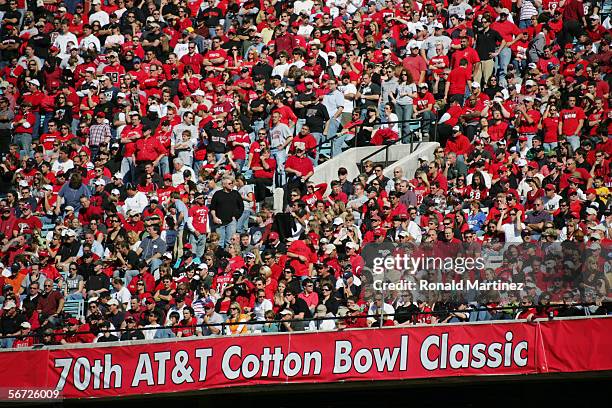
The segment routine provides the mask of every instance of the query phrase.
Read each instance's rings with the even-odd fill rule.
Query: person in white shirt
[[[328,53],[328,60],[329,68],[331,68],[336,78],[340,77],[342,71],[342,67],[337,61],[337,57],[336,53],[332,51]]]
[[[309,16],[314,5],[314,2],[311,0],[298,0],[294,2],[294,9],[293,13],[297,15],[298,15],[303,12],[305,12]]]
[[[69,42],[76,46],[79,42],[75,34],[69,31],[69,28],[67,20],[63,20],[60,26],[60,32],[55,39],[53,46],[57,47],[60,51],[58,55],[61,58],[67,57],[69,52]]]
[[[124,210],[127,215],[130,210],[136,213],[142,213],[148,204],[148,200],[147,196],[144,192],[138,191],[136,186],[130,183],[126,185],[127,197],[124,204]]]
[[[505,238],[505,242],[510,243],[523,242],[521,233],[524,227],[521,220],[522,216],[522,211],[512,208],[508,212],[508,209],[504,207],[501,211],[499,220],[497,224],[497,231],[504,233]],[[503,224],[504,221],[508,213],[510,214],[510,222]]]
[[[265,313],[273,308],[272,302],[268,299],[266,299],[264,290],[258,290],[256,294],[256,300],[255,300],[252,312],[253,312],[255,316],[255,320],[263,322],[265,321]]]
[[[180,158],[175,158],[173,161],[175,171],[172,175],[172,181],[174,188],[184,183],[185,180],[183,175],[186,170],[191,174],[191,180],[196,180],[196,176],[194,170],[190,167],[185,165]]]
[[[327,123],[326,132],[327,138],[332,138],[336,135],[341,122],[341,118],[344,108],[345,101],[343,93],[337,88],[338,85],[336,79],[329,79],[328,84],[329,92],[323,96],[322,103],[326,108],[330,119]],[[332,157],[339,155],[344,144],[346,136],[340,136],[332,142]]]
[[[278,56],[278,60],[272,71],[272,76],[279,75],[282,79],[289,70],[290,65],[288,62],[288,53],[285,51],[281,51]]]
[[[321,331],[332,330],[336,329],[336,322],[332,318],[327,320],[314,320],[310,321],[308,329],[310,331]],[[316,311],[314,315],[314,319],[321,318],[325,318],[334,317],[333,313],[327,311],[327,307],[323,304],[319,304],[316,308]]]
[[[348,121],[350,121],[354,107],[353,105],[354,97],[357,92],[357,89],[353,83],[351,82],[350,75],[344,74],[341,80],[341,84],[339,84],[338,89],[343,94],[344,102],[344,106],[341,118],[341,122],[344,126]]]
[[[90,24],[84,24],[83,27],[83,37],[78,47],[83,51],[87,51],[91,49],[95,49],[99,53],[101,46],[99,38],[94,35]]]
[[[545,195],[542,199],[544,206],[545,210],[552,213],[559,209],[559,204],[562,199],[560,195],[555,192],[556,187],[552,184],[547,184],[545,187]]]
[[[112,280],[113,291],[111,293],[111,298],[116,299],[120,305],[123,305],[124,310],[127,310],[131,300],[131,294],[127,288],[125,287],[124,282],[122,278],[117,277]]]
[[[61,170],[65,173],[69,171],[70,169],[74,168],[74,163],[69,157],[69,151],[64,148],[60,148],[58,155],[58,160],[54,161],[51,167],[52,172],[56,173]]]
[[[93,24],[95,21],[99,22],[102,27],[103,27],[109,24],[110,20],[109,14],[101,9],[101,0],[92,0],[93,12],[89,17],[89,24]]]
[[[368,312],[368,315],[385,315],[385,319],[389,320],[393,320],[394,316],[395,310],[391,304],[385,303],[382,294],[378,293],[375,296],[374,301],[370,305]],[[370,321],[373,318],[369,318]]]

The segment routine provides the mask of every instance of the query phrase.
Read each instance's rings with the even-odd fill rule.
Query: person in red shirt
[[[343,202],[345,205],[348,201],[348,197],[346,193],[342,191],[342,187],[340,181],[334,179],[331,184],[331,188],[332,190],[328,197],[328,205],[332,205],[336,202]]]
[[[154,167],[157,167],[161,160],[166,155],[166,151],[160,142],[159,138],[153,136],[151,127],[147,125],[142,127],[142,133],[144,137],[137,140],[135,144],[136,178],[137,180],[140,174],[144,173],[144,168],[147,163],[152,162]]]
[[[87,343],[91,343],[95,340],[95,336],[92,332],[88,324],[81,325],[77,318],[69,318],[64,329],[64,335],[60,340],[61,344]]]
[[[49,152],[53,150],[53,145],[60,135],[56,121],[52,119],[48,123],[47,128],[48,126],[48,132],[41,135],[39,140],[43,147],[45,152]]]
[[[450,138],[447,142],[445,149],[445,153],[449,153],[452,152],[456,154],[457,160],[457,167],[460,174],[467,174],[467,169],[465,161],[467,157],[472,150],[472,146],[469,140],[466,136],[462,134],[460,125],[455,125],[452,130],[452,134]]]
[[[185,66],[190,66],[193,70],[193,74],[200,75],[202,65],[203,65],[204,58],[197,50],[197,45],[193,42],[188,43],[188,53],[181,57],[180,62]]]
[[[313,161],[314,165],[318,164],[314,162],[314,157],[316,156],[316,152],[313,149],[317,147],[317,142],[313,135],[310,132],[310,128],[308,124],[304,124],[297,135],[293,139],[290,146],[289,151],[291,153],[295,153],[296,147],[300,147],[307,152],[309,152],[309,155]]]
[[[413,40],[408,45],[409,51],[410,49],[410,54],[403,59],[402,64],[405,69],[411,73],[416,83],[421,83],[425,81],[425,76],[427,68],[427,61],[421,56],[419,52],[420,48],[417,42]]]
[[[20,154],[28,157],[32,157],[32,140],[34,129],[37,125],[38,122],[32,110],[32,104],[28,102],[23,102],[21,106],[21,112],[15,115],[12,123],[14,136],[13,142],[18,145],[21,150]]]
[[[435,100],[433,94],[429,92],[427,83],[422,83],[418,85],[418,91],[417,96],[413,99],[414,109],[413,114],[415,118],[419,118],[423,120],[423,138],[428,139],[430,132],[430,128],[436,119],[436,116],[434,106]]]
[[[559,130],[559,134],[565,137],[572,147],[573,151],[580,147],[580,135],[586,116],[584,110],[580,107],[576,106],[576,96],[568,96],[568,106],[560,112]]]
[[[208,71],[210,66],[214,69],[220,69],[226,64],[227,60],[227,52],[221,48],[221,39],[217,37],[212,40],[212,46],[210,50],[205,54],[201,64],[205,67],[204,69]]]
[[[518,131],[519,136],[527,137],[527,145],[530,150],[532,146],[532,140],[535,136],[537,131],[541,116],[539,110],[533,109],[534,103],[534,99],[530,96],[526,96],[521,103],[517,105],[516,111]]]
[[[267,187],[272,186],[277,163],[275,159],[271,157],[270,151],[268,147],[261,148],[260,154],[253,158],[251,162],[251,169],[253,173],[255,185],[255,198],[257,202],[261,202],[268,196],[272,194]]]
[[[205,198],[203,192],[198,192],[195,198],[195,203],[189,208],[188,215],[187,225],[191,233],[190,242],[194,250],[195,255],[200,258],[202,257],[204,253],[206,240],[209,229],[209,210],[205,203]]]
[[[459,101],[459,104],[463,104],[466,86],[471,84],[472,76],[472,71],[468,67],[468,60],[464,58],[461,59],[457,68],[451,70],[448,76],[445,87],[444,99],[449,100],[449,96]]]
[[[246,160],[246,153],[251,143],[250,138],[246,132],[244,131],[242,123],[237,119],[235,119],[232,124],[232,132],[229,133],[227,137],[227,144],[231,149],[233,155],[232,159],[237,165],[240,170],[242,169],[244,164]]]
[[[289,156],[285,164],[285,171],[288,176],[287,191],[290,191],[294,188],[298,188],[302,193],[305,189],[304,183],[314,174],[314,167],[311,160],[305,156],[305,151],[301,148],[296,148],[295,154]]]
[[[480,61],[477,51],[473,47],[469,46],[469,40],[467,36],[460,38],[460,48],[455,51],[452,56],[450,61],[451,65],[451,69],[459,68],[461,59],[466,59],[468,63],[467,68],[470,72],[473,72],[473,68],[475,63]]]
[[[40,231],[43,225],[40,219],[32,214],[33,209],[29,203],[24,203],[20,205],[22,213],[21,217],[17,220],[14,227],[17,234],[32,234],[36,230]]]
[[[556,149],[558,142],[559,121],[560,117],[559,115],[558,108],[553,104],[547,104],[546,109],[540,121],[539,127],[543,132],[543,146],[546,151],[550,151]]]

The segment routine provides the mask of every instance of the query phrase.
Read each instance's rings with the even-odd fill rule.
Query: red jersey
[[[578,128],[580,120],[584,120],[586,118],[583,108],[577,107],[571,108],[563,109],[560,113],[562,125],[562,134],[566,136],[573,136],[576,132]]]
[[[192,224],[195,230],[201,234],[206,234],[208,231],[208,223],[209,211],[208,207],[199,205],[193,205],[189,210],[188,214],[192,221]]]

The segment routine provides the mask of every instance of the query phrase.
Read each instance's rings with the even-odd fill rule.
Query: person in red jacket
[[[80,325],[77,318],[69,318],[66,323],[64,330],[64,336],[60,340],[60,344],[87,343],[92,343],[95,339],[94,334],[90,332],[90,326],[87,324]]]
[[[469,140],[466,136],[462,134],[460,125],[455,125],[452,129],[452,133],[450,138],[447,142],[445,149],[445,153],[447,154],[451,152],[455,153],[457,158],[457,167],[460,174],[467,174],[467,169],[465,161],[472,148],[471,144]]]

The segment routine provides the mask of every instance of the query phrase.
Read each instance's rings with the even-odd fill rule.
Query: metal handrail
[[[311,148],[306,150],[306,155],[310,155],[310,154],[319,150],[326,144],[335,140],[342,136],[340,133],[338,133],[332,137],[328,137],[322,140],[315,146]],[[422,131],[423,125],[423,119],[406,119],[408,120],[403,120],[380,122],[375,125],[377,126],[389,124],[419,123],[418,129]],[[398,140],[391,143],[386,144],[379,150],[382,151],[385,146],[389,146],[405,140],[405,135],[402,135]],[[356,136],[359,132],[363,126],[363,123],[357,126],[357,131],[355,132],[354,143],[353,147],[357,147],[357,140]],[[411,150],[412,154],[413,149],[412,142],[413,142],[412,137],[416,133],[413,131],[408,132],[410,136]],[[437,125],[436,127],[436,134],[437,132]],[[435,123],[437,124],[437,120]]]
[[[387,167],[389,163],[389,148],[399,143],[406,143],[406,139],[407,137],[410,147],[410,154],[414,152],[414,141],[415,131],[411,129],[407,134],[403,134],[396,140],[390,143],[386,143],[380,148],[361,159],[359,164],[359,168],[360,172],[364,172],[364,163],[372,157],[373,157],[384,151],[385,153],[384,167]],[[385,124],[403,124],[407,123],[411,124],[418,123],[419,125],[418,130],[423,131],[423,119],[409,119],[407,120],[401,120],[395,121],[381,122],[375,125],[377,126]]]
[[[75,334],[92,334],[96,335],[105,331],[113,333],[134,332],[139,331],[143,332],[151,330],[165,329],[169,330],[174,329],[190,328],[197,327],[201,328],[208,327],[220,327],[221,335],[227,335],[228,326],[246,325],[247,326],[256,325],[254,326],[270,323],[306,323],[330,320],[334,321],[352,319],[379,319],[379,326],[369,326],[373,328],[381,327],[382,319],[400,315],[405,317],[406,313],[402,312],[386,313],[381,310],[381,313],[371,314],[363,313],[355,315],[315,317],[298,319],[278,319],[261,321],[252,319],[233,323],[225,321],[218,323],[200,323],[195,325],[184,325],[148,327],[138,327],[133,329],[116,327],[118,328],[100,330],[96,332],[90,330],[84,331],[77,331],[73,333],[63,332],[54,332],[52,336],[58,338],[65,337]],[[484,304],[470,305],[465,309],[455,309],[455,308],[436,310],[420,310],[410,313],[412,317],[419,316],[435,316],[456,313],[484,312],[483,311],[508,313],[510,310],[512,314],[531,309],[536,309],[541,308],[553,310],[557,310],[569,307],[586,307],[596,305],[596,303],[590,302],[584,302],[568,304],[554,302],[547,305],[536,304],[528,305],[508,305],[491,307]],[[12,335],[0,336],[0,338],[8,339],[11,338],[42,337],[42,332],[40,328],[26,335]],[[493,322],[501,319],[492,319]],[[587,315],[580,317],[589,317]]]

